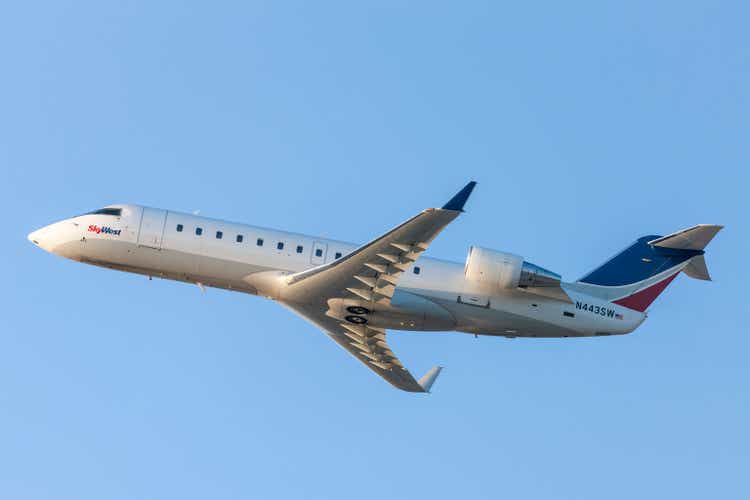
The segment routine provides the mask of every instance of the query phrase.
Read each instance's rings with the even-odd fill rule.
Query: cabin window
[[[301,254],[303,251],[303,247],[302,245],[298,245],[296,248],[296,252],[299,254]]]
[[[176,227],[176,231],[178,232],[182,232],[183,230],[183,225],[181,224],[177,224]]]
[[[242,243],[243,241],[243,235],[239,234],[236,237],[236,242],[238,243]]]
[[[264,240],[262,238],[258,238],[256,242],[257,246],[263,246]]]
[[[419,266],[415,266],[413,269],[413,273],[417,275],[419,275],[421,272],[421,268]]]
[[[199,236],[202,235],[203,229],[200,227],[196,227],[195,232],[195,234]]]
[[[216,239],[222,239],[223,235],[223,232],[221,231],[217,231],[216,234]]]
[[[340,252],[336,252],[335,255],[335,259],[339,259],[342,255],[342,253]]]
[[[319,248],[315,250],[315,253],[316,257],[322,257],[323,253],[322,249]]]
[[[277,249],[279,250],[283,250],[284,246],[284,243],[282,242],[278,242],[277,245]]]
[[[565,311],[564,310],[563,315],[566,317],[571,317],[571,318],[575,317],[575,314],[571,312]]]

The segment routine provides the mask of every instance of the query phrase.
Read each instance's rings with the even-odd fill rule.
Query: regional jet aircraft
[[[723,226],[699,225],[665,236],[643,236],[620,253],[575,282],[563,282],[560,275],[524,260],[521,256],[474,246],[470,248],[465,264],[421,256],[438,234],[461,213],[476,183],[472,181],[440,208],[428,208],[363,246],[329,239],[223,221],[174,211],[129,204],[113,205],[51,224],[28,235],[29,240],[46,251],[80,262],[108,268],[272,298],[317,326],[362,363],[397,388],[412,392],[429,392],[441,369],[436,366],[416,380],[388,345],[387,330],[456,331],[477,335],[516,337],[572,337],[617,335],[631,332],[645,320],[650,304],[680,272],[701,280],[710,280],[704,258],[704,248]]]

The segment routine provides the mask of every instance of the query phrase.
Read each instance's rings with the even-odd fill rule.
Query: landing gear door
[[[324,263],[326,258],[327,248],[327,244],[325,243],[316,241],[313,245],[311,259],[311,263],[314,265],[319,265]]]
[[[167,212],[164,210],[149,208],[144,208],[138,235],[138,245],[157,249],[161,249],[164,229],[165,225]]]

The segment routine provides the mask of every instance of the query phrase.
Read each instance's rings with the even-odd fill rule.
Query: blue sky
[[[745,2],[567,2],[563,3],[437,2],[99,2],[9,3],[0,19],[0,208],[3,212],[0,340],[0,497],[20,499],[309,498],[551,498],[594,499],[744,497],[750,455],[747,316],[749,60]],[[426,207],[441,204],[470,178],[480,182],[465,215],[438,238],[428,254],[462,261],[472,244],[516,252],[572,281],[641,235],[670,232],[698,223],[727,224],[707,252],[714,284],[679,278],[653,306],[649,320],[632,336],[572,340],[475,339],[467,334],[392,334],[392,347],[416,374],[439,362],[447,367],[429,397],[396,392],[304,321],[266,300],[86,267],[41,252],[26,241],[26,233],[55,220],[115,202],[134,202],[359,242],[369,239]]]

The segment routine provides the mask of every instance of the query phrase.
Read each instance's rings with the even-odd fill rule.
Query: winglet
[[[429,393],[432,386],[442,370],[442,366],[435,366],[428,371],[424,376],[419,379],[418,384],[423,388],[425,392]]]
[[[446,210],[451,210],[456,211],[463,212],[463,208],[465,204],[473,190],[476,185],[476,181],[471,181],[443,206],[442,208]]]

